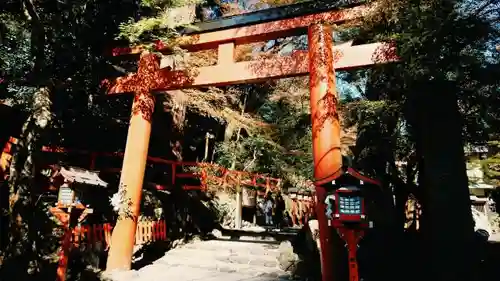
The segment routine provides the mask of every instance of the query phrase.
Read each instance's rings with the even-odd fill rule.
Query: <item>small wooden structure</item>
[[[59,255],[59,262],[56,279],[58,281],[65,281],[69,255],[72,244],[73,233],[72,228],[76,223],[80,223],[85,219],[87,215],[93,212],[89,205],[85,205],[80,199],[83,191],[79,188],[86,185],[94,186],[107,187],[107,183],[101,180],[96,172],[92,172],[87,170],[72,167],[68,168],[53,166],[51,178],[51,189],[58,189],[58,200],[55,207],[50,208],[51,213],[61,222],[64,233],[62,239],[62,243]]]
[[[58,188],[58,202],[57,207],[64,208],[74,207],[83,203],[80,200],[83,191],[81,187],[85,185],[94,186],[107,187],[108,184],[98,177],[98,173],[79,168],[71,167],[67,169],[63,167],[59,168],[55,167],[55,171],[51,176],[52,187]]]

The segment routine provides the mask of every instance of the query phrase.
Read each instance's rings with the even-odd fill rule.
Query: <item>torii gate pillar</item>
[[[331,234],[326,215],[326,208],[325,203],[326,191],[320,185],[332,180],[340,170],[342,165],[342,160],[340,148],[340,123],[336,107],[337,101],[333,52],[333,31],[331,27],[323,24],[315,24],[310,26],[308,32],[310,87],[310,100],[312,124],[314,175],[316,182],[316,193],[317,199],[316,210],[320,236],[320,249],[322,276],[322,281],[333,281],[333,259]]]
[[[155,74],[159,68],[159,64],[155,55],[144,53],[139,63],[139,70],[136,77],[130,85],[130,89],[135,93],[134,98],[126,145],[121,172],[119,191],[123,196],[123,202],[116,225],[113,230],[111,238],[111,244],[106,269],[107,271],[118,270],[130,270],[132,260],[133,250],[142,194],[143,180],[145,172],[151,131],[152,115],[154,110],[155,102],[154,96],[150,92],[155,82]]]

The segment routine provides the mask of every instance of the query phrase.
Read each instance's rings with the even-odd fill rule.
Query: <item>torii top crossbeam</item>
[[[315,0],[246,13],[204,22],[195,23],[192,28],[188,27],[181,31],[182,36],[177,41],[182,47],[191,50],[211,49],[216,48],[218,44],[231,41],[238,45],[274,39],[280,37],[306,34],[308,25],[320,22],[339,23],[365,16],[374,5],[362,5],[363,1],[341,1]],[[114,56],[140,53],[144,49],[140,46],[135,47],[115,48],[112,53]],[[158,51],[164,50],[164,46],[156,46]]]
[[[283,8],[266,10],[200,24],[195,29],[197,33],[182,36],[176,39],[174,43],[189,51],[196,51],[206,49],[218,49],[218,64],[214,66],[200,67],[188,74],[185,70],[156,69],[157,74],[154,90],[168,90],[191,87],[218,86],[241,83],[260,82],[265,80],[307,75],[309,71],[308,51],[297,51],[291,56],[278,56],[266,59],[238,62],[234,62],[234,47],[237,45],[269,40],[288,36],[306,34],[308,26],[320,22],[327,22],[333,24],[339,24],[344,22],[361,18],[368,14],[375,5],[360,5],[345,9],[339,9],[339,5],[331,4],[317,5],[323,1],[312,1]],[[340,70],[366,66],[395,60],[394,56],[389,52],[391,45],[382,43],[374,43],[356,46],[334,47],[334,59],[335,69]],[[135,83],[134,76],[119,77],[114,81],[107,81],[108,94],[116,94],[130,92],[130,82]],[[114,56],[129,54],[139,54],[146,49],[142,46],[117,48],[112,51]],[[166,51],[166,46],[158,41],[155,48],[159,51]],[[298,13],[303,8],[311,13],[303,15]],[[320,7],[322,12],[312,12],[313,7]],[[290,14],[283,14],[289,10]],[[289,16],[296,14],[296,18]],[[249,23],[253,24],[241,26]],[[276,12],[283,9],[280,13]]]
[[[317,0],[313,1],[308,1],[271,8],[259,10],[208,21],[195,23],[194,28],[187,27],[182,33],[185,34],[194,34],[205,33],[214,31],[258,24],[268,22],[299,17],[313,14],[317,14],[337,9],[343,9],[359,5],[367,1],[361,0],[344,0],[340,1],[322,0]]]
[[[211,49],[218,49],[218,61],[216,65],[185,70],[171,69],[160,69],[159,58],[142,47],[115,49],[112,55],[140,54],[139,67],[137,73],[104,82],[108,94],[135,93],[120,182],[120,186],[125,189],[130,203],[129,217],[120,217],[114,230],[111,243],[120,247],[111,247],[107,266],[110,270],[130,267],[136,223],[134,219],[138,215],[151,128],[151,118],[154,107],[154,96],[150,93],[167,90],[208,86],[216,86],[240,83],[261,82],[270,79],[309,75],[310,79],[310,98],[313,140],[314,175],[316,180],[317,212],[320,232],[323,281],[332,281],[333,277],[331,269],[332,253],[328,245],[330,240],[324,202],[326,190],[319,186],[338,177],[342,164],[340,136],[340,124],[336,106],[338,99],[335,82],[335,69],[345,69],[395,61],[394,48],[388,44],[378,43],[355,46],[333,46],[333,32],[332,25],[363,18],[375,8],[375,4],[356,4],[344,6],[327,5],[322,1],[310,1],[308,13],[300,14],[300,6],[291,6],[289,15],[266,11],[244,15],[205,24],[199,32],[180,36],[174,43],[188,51]],[[235,45],[270,40],[308,32],[308,51],[299,51],[290,56],[279,56],[249,61],[235,62]],[[158,43],[156,47],[158,51],[167,51],[164,44]],[[315,5],[321,9],[311,9]]]

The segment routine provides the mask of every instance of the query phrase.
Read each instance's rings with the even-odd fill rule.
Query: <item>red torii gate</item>
[[[130,203],[130,211],[136,218],[138,213],[151,129],[151,118],[154,107],[155,99],[151,92],[156,91],[206,86],[219,86],[240,83],[250,83],[288,77],[310,75],[310,101],[313,131],[313,143],[314,171],[317,201],[316,209],[320,230],[321,257],[323,281],[333,281],[332,265],[333,257],[329,247],[330,235],[325,210],[324,199],[326,191],[319,186],[338,177],[341,172],[342,162],[340,147],[340,125],[336,106],[338,98],[335,81],[335,69],[346,69],[388,62],[396,60],[391,45],[380,43],[334,48],[333,43],[333,28],[324,22],[333,24],[361,18],[367,14],[373,7],[365,5],[358,6],[285,19],[281,19],[239,27],[198,33],[200,34],[181,36],[177,41],[179,46],[189,51],[212,49],[218,49],[218,64],[214,66],[202,67],[187,72],[167,69],[160,69],[159,58],[141,47],[118,49],[114,50],[113,55],[140,54],[138,73],[103,83],[109,94],[134,93],[135,97],[133,103],[120,183],[120,187],[125,190]],[[246,44],[299,34],[308,29],[308,51],[299,51],[290,56],[280,56],[252,61],[234,62],[235,45]],[[111,247],[107,264],[107,270],[122,269],[130,269],[136,223],[133,217],[119,218],[112,235],[112,245],[120,245]],[[160,43],[156,46],[159,52],[163,49],[164,45]]]

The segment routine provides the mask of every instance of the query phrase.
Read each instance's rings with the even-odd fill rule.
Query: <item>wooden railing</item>
[[[110,247],[111,235],[113,227],[109,222],[104,224],[90,225],[85,225],[74,227],[72,230],[72,241],[73,247],[78,247],[83,244],[91,246],[103,241],[106,247]],[[167,239],[167,229],[165,221],[161,220],[162,221],[138,221],[135,239],[135,244],[140,245],[156,241],[162,241]]]
[[[67,220],[62,222],[63,224],[62,229],[63,231],[61,247],[59,253],[59,261],[56,276],[56,281],[65,281],[69,258],[71,250],[79,248],[84,245],[88,248],[92,248],[96,246],[97,243],[103,243],[104,249],[108,249],[111,243],[111,232],[113,227],[109,223],[93,225],[85,225],[72,228],[67,227]],[[167,230],[165,221],[140,221],[137,226],[135,244],[140,245],[145,244],[150,242],[166,240],[167,238]]]
[[[170,184],[175,185],[177,180],[182,179],[191,178],[200,180],[200,185],[183,185],[183,189],[188,190],[196,190],[207,191],[207,186],[209,182],[219,185],[234,185],[238,184],[260,188],[266,191],[280,191],[281,179],[271,177],[267,175],[234,170],[228,169],[217,164],[201,162],[188,162],[169,160],[158,157],[147,156],[147,161],[150,163],[170,166],[171,177]],[[43,152],[57,153],[69,153],[80,154],[89,156],[89,169],[93,170],[96,169],[105,172],[121,172],[120,168],[109,167],[97,168],[97,158],[116,157],[122,158],[124,154],[121,152],[93,152],[82,150],[67,149],[63,147],[50,147],[44,146],[42,149]],[[196,167],[199,172],[179,172],[179,167],[185,168]],[[164,189],[164,186],[151,183],[158,189]]]
[[[170,166],[171,176],[170,184],[175,185],[177,180],[191,178],[200,180],[200,185],[182,185],[183,189],[188,190],[196,190],[207,191],[209,183],[214,183],[221,186],[233,186],[238,185],[251,186],[261,188],[261,193],[264,189],[263,195],[269,191],[276,191],[280,190],[281,179],[271,177],[267,175],[234,170],[228,169],[217,164],[200,162],[182,162],[164,159],[159,157],[154,157],[148,156],[148,162],[151,163]],[[98,157],[116,157],[120,158],[125,155],[121,152],[93,152],[81,150],[74,150],[61,147],[51,147],[43,146],[42,152],[61,153],[71,153],[89,155],[89,169],[93,170],[97,169],[106,172],[120,172],[121,168],[107,167],[99,169],[96,166]],[[4,146],[0,159],[0,178],[8,178],[7,170],[12,156],[12,152],[18,140],[11,136]],[[199,172],[178,172],[179,167],[185,168],[196,167]],[[158,189],[165,189],[165,186],[149,183],[154,185]]]

